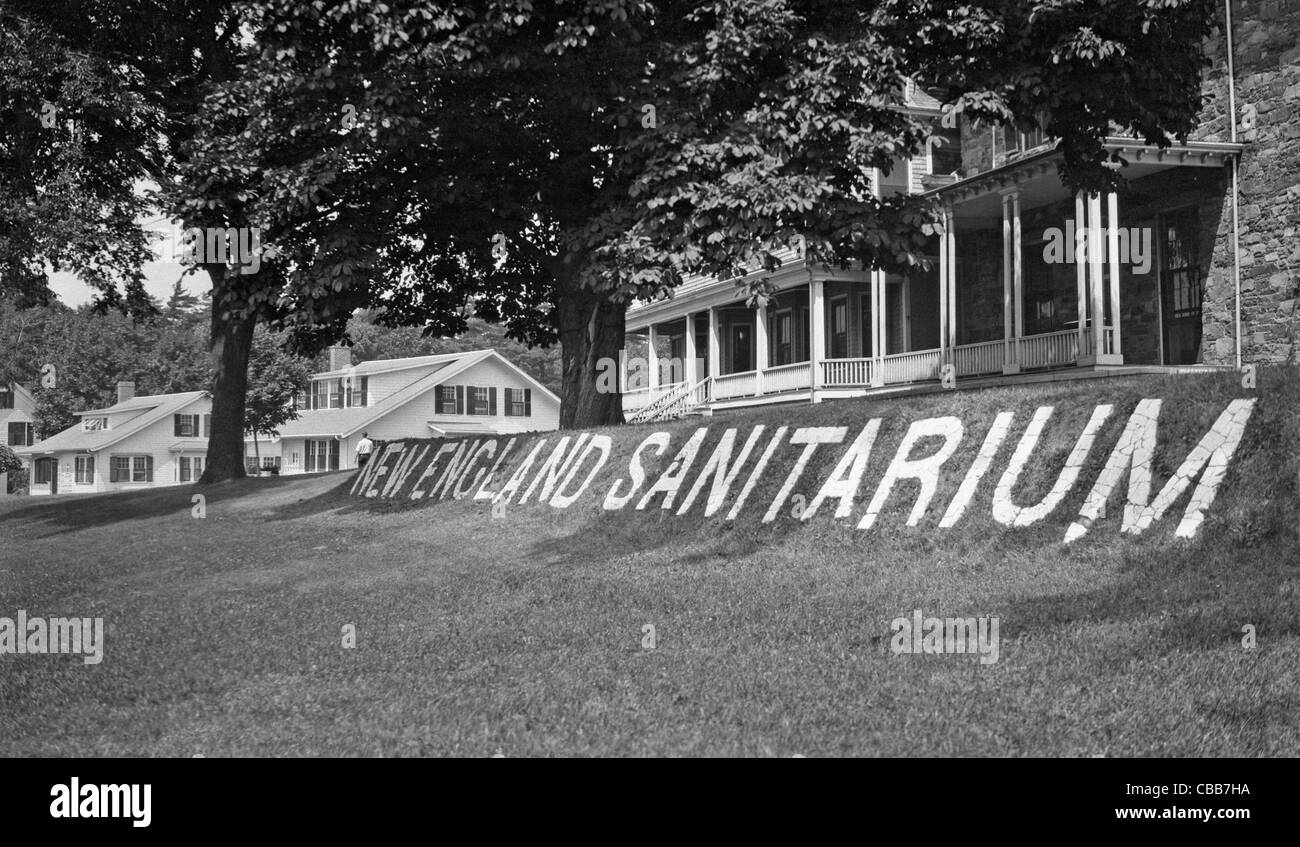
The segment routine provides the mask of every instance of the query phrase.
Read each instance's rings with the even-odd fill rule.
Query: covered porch
[[[628,313],[628,362],[644,366],[624,368],[624,412],[633,421],[739,406],[857,396],[893,386],[1080,368],[1108,368],[1125,364],[1123,316],[1136,301],[1159,303],[1170,252],[1180,249],[1174,233],[1152,225],[1145,208],[1131,221],[1117,195],[1069,195],[1056,174],[1055,154],[1050,150],[930,192],[941,203],[943,228],[927,247],[928,268],[901,275],[807,267],[795,253],[772,279],[778,293],[765,304],[750,306],[738,299],[735,281],[695,281],[681,288],[674,299],[647,304]],[[1130,179],[1138,180],[1179,168],[1220,168],[1231,154],[1226,145],[1194,144],[1156,152],[1117,138],[1128,147]]]

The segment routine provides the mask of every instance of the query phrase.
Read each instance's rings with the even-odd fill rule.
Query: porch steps
[[[630,424],[674,420],[693,413],[699,415],[702,406],[708,401],[711,379],[707,378],[696,384],[687,383],[678,387],[627,417],[626,422]]]

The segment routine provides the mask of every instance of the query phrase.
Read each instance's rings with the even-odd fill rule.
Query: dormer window
[[[882,198],[887,198],[897,194],[910,194],[910,181],[911,173],[910,160],[906,158],[898,158],[892,164],[889,173],[885,173],[883,169],[876,169],[876,179],[877,195]]]
[[[361,376],[348,379],[346,382],[346,404],[348,408],[357,407],[366,407],[368,396],[368,376]]]
[[[939,127],[932,133],[933,139],[929,144],[929,174],[934,175],[950,175],[959,172],[962,166],[961,131],[959,127],[947,128]]]
[[[92,432],[110,429],[108,417],[95,417],[93,418],[83,418],[81,426],[83,432]]]

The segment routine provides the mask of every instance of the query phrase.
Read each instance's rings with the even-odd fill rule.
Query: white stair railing
[[[625,418],[627,423],[641,423],[673,419],[683,416],[696,407],[708,402],[710,398],[711,378],[706,378],[698,383],[686,383],[676,388]]]

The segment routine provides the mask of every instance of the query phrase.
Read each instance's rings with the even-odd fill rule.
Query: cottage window
[[[480,387],[470,386],[467,390],[467,398],[468,414],[494,416],[496,415],[496,387]]]
[[[505,415],[510,416],[518,416],[527,417],[531,416],[531,389],[517,389],[505,388]]]

